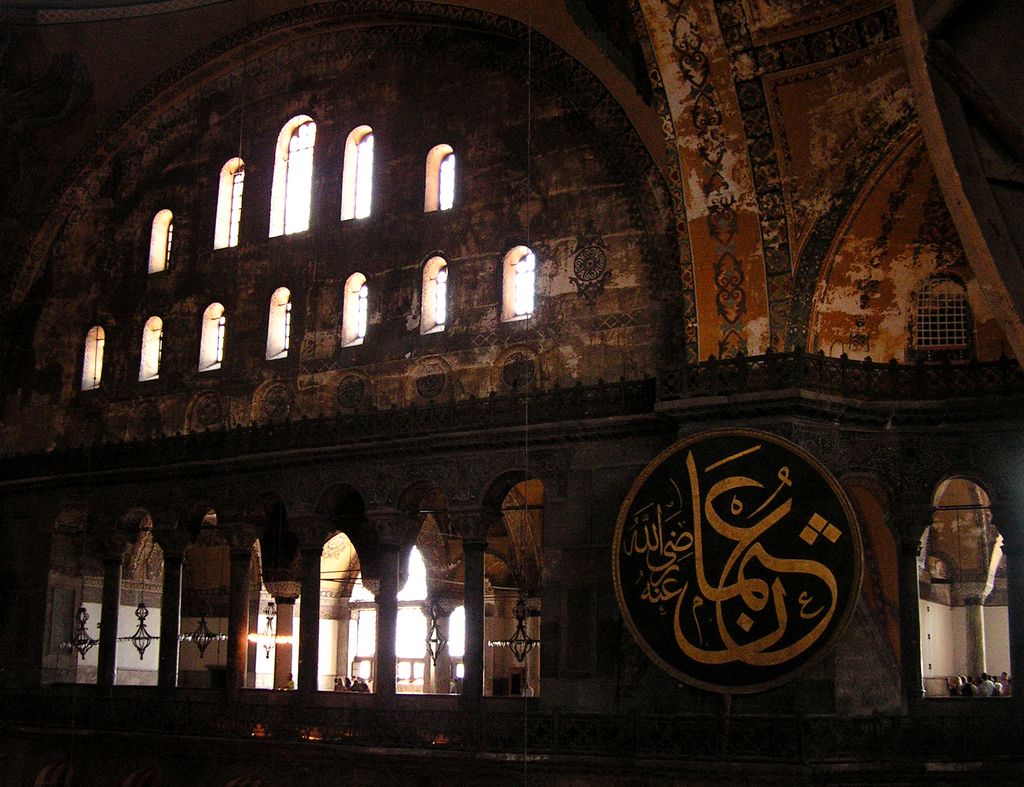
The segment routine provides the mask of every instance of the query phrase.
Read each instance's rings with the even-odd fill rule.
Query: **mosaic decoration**
[[[602,236],[591,222],[584,231],[578,234],[576,245],[572,252],[574,256],[573,266],[575,275],[568,280],[576,287],[578,295],[584,299],[593,308],[597,296],[603,292],[606,283],[613,275],[607,268],[607,248]]]
[[[537,375],[535,358],[523,350],[511,353],[503,360],[501,368],[501,380],[507,386],[514,389],[527,389],[535,384]]]
[[[445,363],[438,360],[424,362],[419,368],[415,382],[417,394],[424,399],[432,400],[440,396],[447,387],[449,376],[449,371]]]
[[[935,266],[938,273],[967,264],[960,238],[947,207],[936,177],[933,175],[923,209],[923,220],[913,245],[915,262],[922,251],[927,250],[935,254]]]
[[[716,89],[710,80],[711,70],[709,58],[704,49],[705,42],[699,30],[683,10],[677,10],[672,23],[674,49],[682,77],[690,87],[690,117],[698,139],[697,149],[703,165],[699,174],[704,197],[707,203],[707,224],[709,233],[715,242],[714,278],[716,286],[716,304],[720,320],[719,355],[730,357],[746,349],[745,331],[747,307],[744,276],[740,262],[735,256],[737,223],[735,187],[728,181],[723,163],[727,150],[722,111]]]
[[[838,483],[817,460],[793,443],[765,432],[738,429],[708,431],[682,440],[659,455],[637,478],[621,507],[612,544],[613,579],[620,610],[631,633],[647,656],[669,674],[694,686],[723,693],[752,693],[786,683],[823,656],[844,630],[856,606],[862,578],[862,548],[859,528],[850,504]]]
[[[255,421],[263,423],[283,421],[287,419],[290,410],[291,398],[288,388],[284,383],[275,383],[268,386],[257,395],[253,410],[253,417]]]
[[[762,79],[764,75],[828,60],[893,40],[899,36],[895,8],[888,7],[833,27],[757,46],[752,39],[742,0],[715,0],[715,9],[722,35],[730,54],[743,123],[747,136],[754,188],[756,193],[766,271],[770,320],[771,346],[778,351],[785,348],[794,291],[794,262],[789,242],[789,229],[776,143],[772,129]],[[753,77],[747,72],[753,66]]]
[[[189,426],[193,430],[199,430],[212,428],[221,424],[223,417],[223,408],[220,395],[212,391],[201,394],[194,399],[190,408]]]
[[[342,378],[338,385],[336,395],[336,399],[339,405],[346,409],[354,409],[358,407],[363,400],[365,394],[366,386],[365,380],[360,376],[353,374],[349,374]]]
[[[886,210],[882,217],[880,233],[876,239],[869,259],[870,277],[857,280],[855,285],[860,293],[859,303],[860,309],[867,309],[871,299],[880,292],[880,279],[875,277],[875,272],[881,269],[889,253],[889,240],[898,215],[907,199],[914,174],[924,154],[923,145],[918,144],[909,158],[895,188],[888,196]]]
[[[686,217],[686,208],[682,184],[681,165],[675,129],[664,84],[640,5],[639,0],[626,0],[634,18],[634,31],[643,52],[651,85],[653,103],[661,118],[668,165],[668,190],[672,205],[679,258],[679,274],[682,286],[680,309],[683,323],[685,357],[687,362],[698,361],[697,344],[697,327],[695,281]],[[657,272],[663,270],[655,264],[651,267]]]

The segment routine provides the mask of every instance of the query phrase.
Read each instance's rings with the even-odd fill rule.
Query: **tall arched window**
[[[436,146],[429,151],[426,161],[424,207],[425,212],[450,209],[454,203],[455,179],[455,155],[451,146],[444,144]]]
[[[163,209],[156,214],[152,223],[148,270],[149,274],[166,270],[170,263],[173,237],[173,213],[167,209]]]
[[[94,390],[100,386],[103,364],[105,333],[102,326],[92,326],[88,332],[84,344],[83,367],[81,385],[81,391]]]
[[[502,266],[502,321],[511,321],[528,318],[534,312],[536,264],[534,253],[527,246],[516,246],[505,255]]]
[[[161,318],[157,316],[151,316],[146,323],[142,335],[139,381],[153,380],[159,378],[159,371],[162,354],[163,330],[163,324]]]
[[[291,314],[291,292],[286,288],[282,287],[277,289],[273,294],[270,303],[266,351],[266,360],[273,360],[287,357],[290,344]]]
[[[237,246],[244,184],[244,165],[242,159],[235,157],[226,162],[220,171],[218,201],[215,230],[214,248],[218,249]]]
[[[924,283],[917,297],[913,342],[916,354],[921,358],[940,353],[944,356],[965,357],[969,354],[972,334],[972,327],[969,306],[965,290],[962,284],[950,278],[934,278]]]
[[[223,360],[226,323],[225,311],[223,305],[219,303],[213,303],[208,306],[204,313],[202,322],[199,364],[197,369],[201,372],[214,370],[220,368]]]
[[[278,138],[272,190],[269,236],[273,237],[305,231],[309,228],[313,165],[313,154],[316,131],[316,125],[311,118],[305,115],[300,115],[289,120],[282,129]]]
[[[363,124],[350,132],[346,142],[342,178],[341,220],[365,218],[371,214],[374,136],[371,127]]]
[[[365,275],[357,272],[352,274],[345,283],[342,316],[342,346],[355,346],[363,343],[367,329],[368,307],[368,288]]]
[[[447,315],[447,289],[448,269],[446,260],[442,257],[436,256],[428,260],[423,269],[422,294],[421,334],[425,334],[443,331],[445,327]]]

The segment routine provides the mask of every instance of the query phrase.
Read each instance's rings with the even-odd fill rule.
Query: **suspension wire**
[[[526,237],[528,250],[533,254],[531,226],[532,222],[532,60],[533,0],[527,0],[527,89],[526,140],[527,144],[526,167]],[[530,687],[528,664],[524,664],[523,683],[520,688],[522,698],[523,716],[523,770],[522,777],[524,786],[528,784],[528,715]],[[530,502],[529,447],[529,409],[531,384],[525,391],[524,408],[524,502],[528,506]],[[533,515],[527,510],[527,525],[533,539]],[[534,293],[537,287],[536,256],[534,256]],[[527,327],[532,328],[532,310],[527,318]],[[526,591],[524,575],[522,593]],[[520,568],[524,564],[520,560]]]
[[[252,0],[246,0],[245,7],[245,37],[243,43],[243,66],[241,76],[241,102],[238,145],[237,157],[244,162],[243,153],[243,143],[245,124],[245,117],[247,102],[247,90],[249,55],[249,34],[252,23]]]

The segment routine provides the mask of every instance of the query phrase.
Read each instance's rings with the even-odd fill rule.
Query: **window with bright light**
[[[272,296],[270,304],[266,350],[266,360],[273,360],[287,357],[290,344],[291,316],[292,303],[290,291],[283,287],[277,289]]]
[[[313,168],[313,155],[316,133],[316,124],[309,116],[301,115],[293,118],[282,128],[278,139],[271,199],[270,238],[305,231],[309,229]]]
[[[218,249],[237,246],[241,213],[242,197],[244,186],[244,165],[242,159],[235,157],[226,162],[220,171],[218,200],[215,230],[214,248]]]
[[[80,389],[84,391],[96,389],[100,386],[102,374],[105,338],[105,332],[102,326],[97,325],[90,328],[85,339],[83,359],[83,369]]]
[[[442,257],[436,256],[428,260],[423,269],[422,292],[422,299],[421,334],[433,333],[443,331],[445,327],[447,315],[447,290],[448,268],[446,260]]]
[[[527,246],[516,246],[504,256],[502,281],[503,285],[502,306],[502,321],[511,321],[525,319],[532,315],[535,305],[536,261],[534,253]]]
[[[341,216],[342,220],[367,218],[371,212],[373,181],[374,136],[372,128],[364,124],[352,130],[347,138],[343,166]]]
[[[358,272],[351,275],[346,282],[344,290],[344,298],[342,312],[342,344],[347,347],[362,344],[366,335],[368,318],[368,286],[364,275]]]
[[[148,269],[149,273],[161,272],[167,269],[170,263],[173,238],[173,213],[167,209],[163,209],[156,214],[152,222]]]
[[[444,144],[436,146],[429,151],[426,161],[424,211],[429,212],[440,210],[447,210],[453,207],[455,192],[455,155],[450,145]]]
[[[157,316],[152,316],[147,321],[144,327],[141,346],[141,353],[139,377],[139,381],[153,380],[158,378],[162,353],[163,331],[163,324],[161,318]]]
[[[202,322],[200,352],[198,370],[202,372],[215,370],[220,368],[223,360],[226,323],[225,311],[223,305],[219,303],[213,303],[208,306],[204,313]]]

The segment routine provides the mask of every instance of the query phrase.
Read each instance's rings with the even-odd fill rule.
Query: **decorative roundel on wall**
[[[354,374],[349,374],[342,378],[338,385],[336,393],[336,398],[338,403],[342,408],[349,409],[355,409],[362,403],[366,389],[366,384],[363,378]]]
[[[613,579],[622,616],[641,649],[666,672],[691,685],[723,693],[754,693],[785,683],[822,657],[843,632],[856,605],[862,577],[862,542],[854,511],[838,483],[816,459],[794,443],[768,433],[743,429],[705,431],[676,443],[653,460],[635,481],[620,509],[612,546]]]

